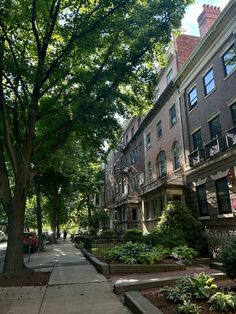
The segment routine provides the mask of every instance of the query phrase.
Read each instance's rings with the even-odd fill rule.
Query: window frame
[[[218,115],[216,116],[210,120],[208,122],[209,127],[210,131],[211,138],[213,141],[213,139],[221,137],[222,133],[222,129],[220,121],[220,115]],[[215,122],[218,118],[219,122],[220,128],[220,131],[214,134],[213,131],[212,126],[214,125],[212,124],[214,120]]]
[[[211,68],[204,74],[203,78],[204,88],[205,96],[208,96],[216,87],[215,83],[214,74],[213,68]],[[206,82],[206,80],[207,76],[211,73],[212,73],[212,79],[208,82]],[[213,81],[214,85],[210,90],[207,89]]]
[[[193,110],[198,104],[197,89],[195,85],[188,93],[188,99],[189,111]],[[191,94],[194,90],[196,91],[196,96],[192,99],[191,100],[191,96],[190,98]],[[194,100],[196,99],[196,100],[194,103],[193,100]]]
[[[169,109],[169,119],[170,127],[172,128],[177,122],[177,116],[176,107],[174,103]],[[171,115],[173,108],[174,110],[175,115],[174,119],[175,117],[174,122],[172,118],[172,113]]]
[[[173,70],[174,69],[170,68],[166,75],[166,79],[167,85],[172,81],[174,76],[173,74]]]
[[[163,150],[158,154],[156,162],[158,173],[159,178],[162,178],[166,176],[167,174],[167,163],[166,154],[164,150]],[[162,159],[159,158],[162,156],[164,156],[164,158]]]
[[[201,132],[201,128],[199,128],[199,129],[192,133],[193,151],[194,149],[194,151],[203,146],[203,144]],[[194,140],[194,135],[198,133],[199,132],[201,140],[201,141],[200,145],[195,145],[196,142]]]
[[[236,126],[236,102],[234,102],[234,103],[230,105],[230,109],[232,121],[233,125]],[[234,112],[233,108],[232,110],[233,106],[235,106],[235,118],[233,113]]]
[[[209,216],[209,208],[207,199],[207,195],[206,188],[205,184],[203,184],[196,187],[197,200],[198,202],[199,217],[202,217]],[[200,197],[200,193],[199,189],[201,188],[204,188],[204,198]]]
[[[145,140],[146,138],[146,149],[149,149],[151,146],[151,132],[148,132],[146,135]]]
[[[157,140],[159,140],[162,136],[162,123],[160,119],[156,124],[156,132]]]
[[[236,52],[235,47],[233,42],[230,46],[224,53],[221,57],[222,59],[224,71],[224,76],[227,77],[236,70]],[[224,58],[231,49],[233,49],[234,53],[234,56],[229,60],[230,61],[226,63]],[[235,64],[233,68],[228,72],[227,70],[227,66],[229,65],[232,60],[235,60]]]
[[[220,215],[225,214],[227,214],[232,213],[232,209],[230,197],[229,190],[227,183],[228,183],[227,177],[223,177],[215,181],[216,193],[217,198],[217,202],[219,213]],[[223,196],[220,197],[219,184],[221,180],[222,183],[223,179],[226,184],[227,189],[226,198],[224,197],[226,196],[221,197]],[[225,202],[223,205],[222,199],[224,202],[224,199],[226,199],[229,207],[227,211],[223,210],[225,209]]]
[[[181,168],[180,152],[180,149],[178,141],[175,141],[172,146],[172,150],[173,162],[173,170],[175,171]],[[178,157],[178,164],[176,161],[176,157]]]

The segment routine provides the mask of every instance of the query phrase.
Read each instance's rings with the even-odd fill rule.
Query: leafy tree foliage
[[[75,130],[83,145],[101,148],[104,139],[114,137],[118,131],[118,124],[114,113],[123,114],[136,106],[139,109],[149,103],[152,84],[155,76],[152,68],[154,57],[158,50],[168,43],[173,29],[178,28],[186,6],[192,0],[104,0],[100,1],[66,0],[2,0],[0,6],[0,177],[0,200],[7,214],[10,233],[4,267],[4,272],[12,272],[24,268],[22,252],[22,240],[26,199],[30,177],[34,174],[33,167],[43,160],[46,162],[50,153],[63,145],[71,132]]]

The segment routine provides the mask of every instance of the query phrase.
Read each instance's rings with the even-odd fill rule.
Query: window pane
[[[193,145],[194,149],[195,150],[200,147],[202,147],[202,143],[201,130],[200,130],[196,131],[196,132],[192,134],[193,141]]]
[[[173,162],[174,160],[173,166],[174,170],[179,169],[180,167],[180,161],[179,150],[179,146],[177,142],[173,145],[173,152],[172,150],[173,158]]]
[[[236,103],[234,103],[231,107],[231,112],[233,123],[235,126],[236,124]]]
[[[236,54],[234,46],[231,46],[227,52],[223,55],[223,60],[224,66],[225,76],[229,75],[236,67]]]
[[[159,175],[161,177],[166,176],[167,172],[166,167],[166,155],[164,151],[162,151],[159,155],[157,162],[157,166]]]
[[[162,135],[162,130],[161,121],[159,121],[156,126],[157,136],[158,140]]]
[[[151,136],[149,132],[146,136],[146,148],[149,148],[151,145]]]
[[[170,126],[172,127],[176,122],[176,109],[174,104],[170,109],[169,112]]]
[[[206,191],[205,185],[202,185],[197,187],[197,195],[199,211],[199,215],[202,216],[208,216],[208,207]]]
[[[216,188],[218,204],[219,212],[221,214],[227,213],[231,213],[231,205],[230,201],[228,185],[228,181],[226,177],[216,181]]]
[[[189,93],[188,95],[189,97],[189,110],[192,110],[197,104],[197,91],[195,86]]]
[[[209,122],[209,124],[211,136],[212,139],[218,136],[219,138],[221,135],[221,127],[220,120],[219,116],[215,118]]]
[[[212,68],[204,77],[203,79],[204,81],[205,91],[205,95],[209,94],[215,87],[214,77]]]

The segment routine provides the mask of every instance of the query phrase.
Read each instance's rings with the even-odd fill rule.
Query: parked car
[[[24,252],[28,252],[29,250],[30,242],[31,240],[31,253],[35,252],[38,248],[38,239],[35,233],[33,232],[26,232],[25,231],[23,240],[24,248]]]
[[[5,233],[4,232],[0,230],[0,242],[2,242],[7,241],[7,237]]]

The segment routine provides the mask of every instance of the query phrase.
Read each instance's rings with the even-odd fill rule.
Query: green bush
[[[184,293],[190,294],[192,299],[203,299],[207,297],[210,297],[216,291],[217,287],[217,285],[213,283],[214,279],[214,278],[209,275],[207,275],[203,273],[199,273],[198,275],[192,276],[187,275],[183,277],[182,277],[176,281],[177,285],[178,288]]]
[[[160,218],[157,228],[161,234],[166,235],[164,234],[172,235],[176,237],[176,234],[182,240],[190,247],[194,248],[199,252],[205,251],[206,242],[203,236],[204,229],[202,225],[199,221],[195,219],[189,209],[185,207],[179,202],[170,202],[164,210]]]
[[[220,312],[224,311],[225,312],[230,311],[234,309],[236,309],[236,294],[232,292],[225,293],[221,292],[217,292],[210,298],[208,302],[211,306],[210,305],[210,310],[214,311],[215,310]]]
[[[109,261],[116,262],[114,261],[130,264],[138,263],[139,264],[152,264],[156,263],[160,261],[169,255],[170,251],[168,249],[161,247],[154,248],[151,246],[145,244],[137,243],[133,243],[129,242],[121,246],[117,246],[107,252],[106,256]]]
[[[219,257],[220,262],[222,262],[223,266],[222,265],[222,270],[227,276],[233,280],[235,280],[236,278],[236,238],[235,238],[229,242],[222,250]]]
[[[151,232],[143,237],[143,242],[147,244],[155,246],[157,245],[161,245],[172,249],[173,248],[177,246],[186,244],[186,243],[182,234],[176,230],[177,231],[173,233],[173,231],[171,230],[165,230],[165,232],[163,232],[159,230],[156,228],[154,228]]]
[[[142,230],[138,229],[130,229],[126,230],[126,231],[124,235],[124,241],[127,242],[131,241],[133,243],[138,242],[142,242],[143,238]]]
[[[169,287],[167,286],[161,289],[160,288],[160,293],[168,300],[171,302],[176,303],[180,303],[181,305],[184,301],[185,300],[190,300],[191,298],[191,294],[185,293],[178,288],[180,287]]]
[[[189,265],[193,263],[192,262],[193,258],[197,256],[198,254],[199,253],[195,250],[191,248],[190,249],[187,245],[184,245],[180,246],[173,248],[172,252],[172,256],[178,259],[179,260],[184,262],[184,263]]]
[[[105,237],[110,238],[115,237],[116,233],[115,234],[115,230],[109,229],[105,230],[103,230],[100,235],[101,237]]]

